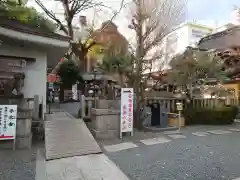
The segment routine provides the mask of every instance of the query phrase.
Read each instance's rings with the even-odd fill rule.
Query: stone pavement
[[[127,176],[104,154],[94,154],[82,156],[77,156],[66,158],[58,159],[47,161],[44,160],[43,153],[38,149],[37,158],[37,165],[36,180],[129,180]]]
[[[53,114],[49,115],[45,124],[45,143],[46,141],[45,149],[39,149],[37,154],[36,171],[36,180],[114,180],[128,180],[127,176],[110,160],[103,154],[100,148],[85,124],[81,119],[75,119],[69,114],[63,111],[53,110]]]

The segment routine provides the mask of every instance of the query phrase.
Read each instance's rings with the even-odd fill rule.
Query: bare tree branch
[[[62,23],[55,15],[53,12],[49,10],[44,6],[40,0],[35,0],[35,1],[42,9],[47,15],[47,16],[53,20],[59,25],[60,29],[61,30],[67,35],[68,35],[68,31],[66,27]]]

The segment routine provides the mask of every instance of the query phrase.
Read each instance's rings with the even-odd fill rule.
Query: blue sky
[[[213,23],[214,21],[219,23],[220,24],[221,24],[229,20],[230,16],[230,14],[234,6],[235,5],[240,6],[240,1],[238,0],[188,0],[188,6],[187,19],[190,20],[194,19],[198,22],[209,24]]]

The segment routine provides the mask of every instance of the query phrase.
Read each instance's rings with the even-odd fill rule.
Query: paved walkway
[[[81,119],[75,119],[69,114],[63,111],[54,110],[52,115],[47,118],[45,125],[45,149],[39,149],[37,154],[36,171],[36,180],[114,180],[128,180],[128,178],[106,155],[102,154],[101,149],[84,123]]]
[[[83,156],[78,156],[66,158],[51,160],[46,162],[40,150],[39,150],[37,154],[37,165],[36,180],[129,180],[127,176],[104,154],[94,154]]]
[[[54,112],[51,116],[50,120],[45,122],[45,136],[46,156],[46,160],[49,160],[83,155],[100,153],[102,152],[99,146],[86,126],[84,122],[80,119],[76,119],[72,117],[68,113],[64,112]]]

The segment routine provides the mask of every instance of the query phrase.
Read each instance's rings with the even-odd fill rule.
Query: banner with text
[[[121,114],[120,129],[120,133],[125,132],[133,132],[133,88],[121,88]]]

